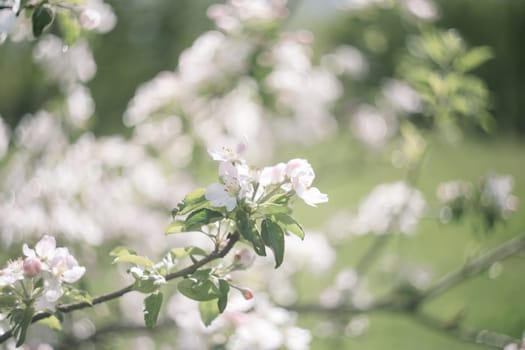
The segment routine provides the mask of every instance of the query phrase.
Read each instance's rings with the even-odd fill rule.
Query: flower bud
[[[254,296],[253,292],[250,289],[246,288],[245,289],[241,289],[242,294],[244,298],[244,299],[249,300],[253,298]]]
[[[34,277],[40,273],[41,269],[41,261],[36,257],[26,257],[24,260],[23,265],[23,269],[25,276],[30,277]]]
[[[253,263],[255,258],[255,255],[248,249],[244,248],[236,253],[234,257],[234,263],[238,269],[246,269],[250,267]]]

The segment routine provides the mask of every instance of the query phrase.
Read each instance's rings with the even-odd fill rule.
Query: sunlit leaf
[[[162,305],[163,295],[160,291],[149,296],[144,299],[144,317],[145,323],[148,328],[152,328],[156,325],[161,306]]]
[[[142,256],[137,255],[136,252],[125,247],[120,246],[112,250],[109,255],[114,257],[113,263],[122,263],[124,262],[136,264],[142,266],[149,267],[153,267],[153,262],[149,258]]]
[[[199,310],[201,318],[205,326],[209,326],[212,322],[220,313],[217,301],[215,300],[211,300],[207,301],[199,302]]]
[[[304,239],[305,234],[303,229],[301,225],[290,216],[285,214],[275,214],[271,217],[273,217],[273,221],[280,225],[282,229],[286,232],[289,232],[297,236],[302,239]]]
[[[166,234],[180,233],[185,231],[185,222],[181,220],[174,220],[174,221],[170,223],[168,227],[166,228],[165,233]]]
[[[191,231],[200,230],[202,226],[215,222],[223,218],[223,214],[217,211],[215,211],[210,209],[204,208],[193,212],[189,215],[185,221],[185,231]]]
[[[239,232],[241,236],[252,244],[256,253],[261,256],[266,256],[265,246],[261,236],[257,230],[254,222],[250,221],[245,213],[240,210],[237,215],[237,227]]]
[[[39,324],[41,324],[45,325],[51,329],[55,331],[61,331],[62,329],[61,323],[59,319],[53,315],[38,321]]]
[[[265,244],[272,249],[276,263],[275,268],[279,267],[282,263],[284,255],[284,250],[285,244],[284,237],[284,233],[280,226],[271,220],[266,218],[262,223],[261,228],[261,232],[262,238]]]

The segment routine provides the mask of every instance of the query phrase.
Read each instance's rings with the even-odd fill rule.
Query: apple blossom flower
[[[328,201],[328,195],[321,193],[316,187],[310,187],[315,177],[313,169],[309,163],[303,159],[291,159],[286,166],[286,174],[290,179],[293,189],[298,197],[302,199],[307,204],[311,206],[315,206],[320,203],[324,203]]]
[[[23,261],[20,259],[19,259],[8,262],[7,267],[1,270],[0,271],[0,287],[7,286],[12,286],[16,281],[24,279]]]
[[[247,147],[246,142],[242,141],[235,148],[223,147],[218,150],[208,150],[209,155],[211,156],[213,160],[221,161],[226,162],[239,162],[242,160],[241,155],[245,152]]]
[[[259,178],[259,182],[262,186],[266,186],[272,184],[279,184],[284,182],[286,174],[286,168],[287,168],[286,164],[281,162],[273,166],[263,168],[260,173]]]

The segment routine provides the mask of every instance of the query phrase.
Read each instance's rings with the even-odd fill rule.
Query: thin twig
[[[185,268],[167,275],[165,278],[167,281],[192,274],[201,267],[214,260],[224,257],[233,247],[239,238],[239,233],[235,232],[230,237],[225,247],[221,249],[217,248],[207,256],[191,265]],[[91,303],[85,302],[81,302],[62,305],[57,306],[57,310],[63,313],[68,313],[77,310],[86,308],[118,298],[134,290],[134,284],[130,284],[122,289],[93,298]],[[32,319],[32,323],[49,317],[53,315],[51,312],[42,312],[35,315]],[[0,335],[0,344],[4,342],[14,335],[11,329]]]

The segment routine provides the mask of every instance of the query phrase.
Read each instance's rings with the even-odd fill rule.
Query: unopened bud
[[[28,277],[34,277],[40,273],[41,269],[41,261],[36,257],[27,257],[26,259],[25,257],[23,264],[23,268],[24,274]]]
[[[244,299],[249,300],[253,298],[254,296],[253,292],[250,289],[246,288],[245,289],[241,289],[242,294],[244,298]]]
[[[241,269],[246,269],[250,267],[253,263],[255,258],[255,255],[248,249],[244,248],[236,253],[234,257],[234,262],[237,267]]]

